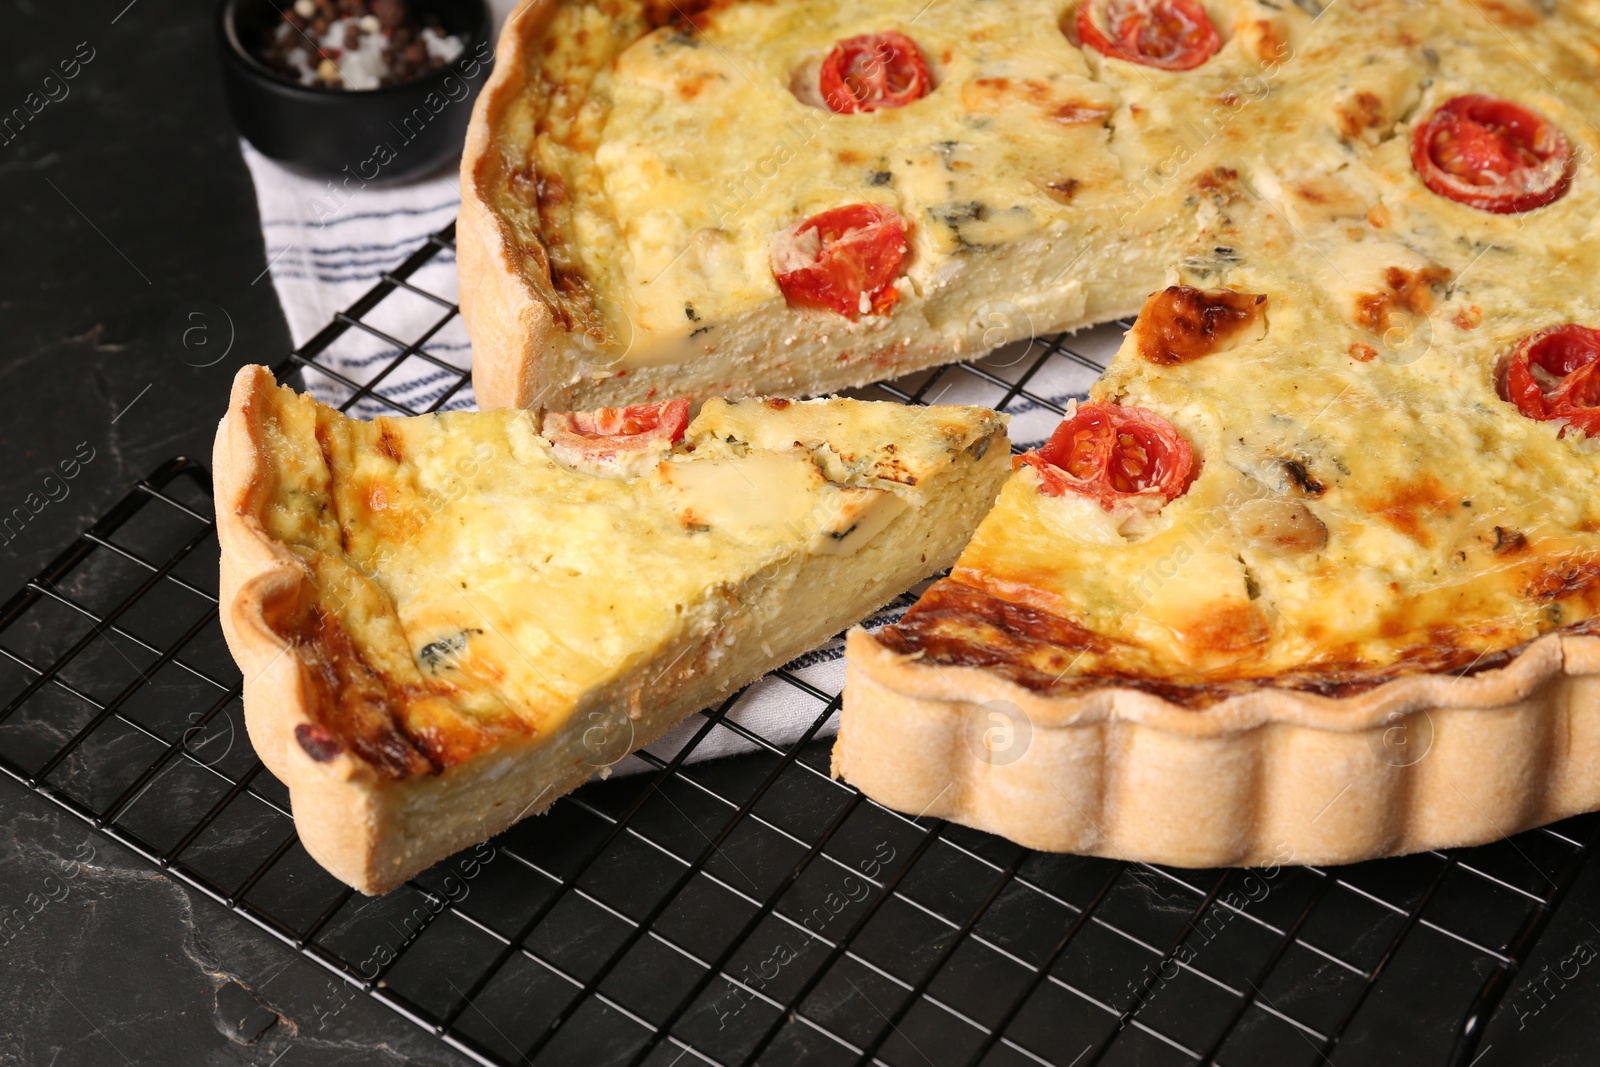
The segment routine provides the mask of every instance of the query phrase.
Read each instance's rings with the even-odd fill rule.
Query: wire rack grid
[[[677,750],[640,753],[651,772],[593,782],[491,842],[452,858],[383,898],[363,898],[322,872],[296,840],[286,790],[262,768],[244,737],[240,679],[217,626],[217,545],[206,470],[181,457],[153,472],[0,609],[0,769],[341,978],[482,1064],[859,1064],[914,1065],[1271,1064],[1363,1062],[1375,1035],[1401,1017],[1425,1062],[1470,1063],[1483,1028],[1587,858],[1600,824],[1588,816],[1489,846],[1323,870],[1195,871],[1027,851],[995,837],[885,809],[829,775],[827,734],[840,696],[786,667],[768,678],[811,699],[816,714],[798,740],[774,740],[740,720],[742,693],[705,712]],[[344,386],[346,409],[364,400],[413,414],[384,393],[385,379],[406,360],[422,359],[455,376],[429,403],[440,408],[466,385],[467,373],[423,348],[458,312],[455,304],[408,281],[420,265],[453,248],[450,228],[434,236],[289,359],[279,378],[315,371]],[[908,403],[975,389],[996,409],[1048,419],[1061,413],[1068,389],[1102,369],[1081,339],[1055,337],[864,391]],[[369,331],[397,353],[367,381],[354,381],[319,359],[350,330]],[[439,319],[410,340],[375,329],[364,317],[398,293],[434,303]],[[701,763],[691,758],[717,731],[734,734],[749,753]]]

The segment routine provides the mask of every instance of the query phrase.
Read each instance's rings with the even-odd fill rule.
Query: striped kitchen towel
[[[461,202],[454,168],[421,180],[391,187],[362,187],[359,177],[342,182],[305,177],[289,172],[241,141],[244,158],[254,180],[268,266],[295,345],[302,345],[376,284],[381,273],[397,265],[455,218]],[[401,290],[383,300],[360,320],[390,338],[409,344],[427,335],[419,349],[451,366],[467,369],[471,364],[470,341],[458,315],[429,335],[446,315],[446,307]],[[393,362],[402,349],[391,341],[359,328],[350,328],[316,359],[349,380],[364,385]],[[384,377],[374,391],[413,411],[426,410],[457,383],[460,376],[419,358],[410,358]],[[408,280],[417,288],[453,303],[458,292],[454,253],[446,249],[433,257]],[[307,370],[307,388],[320,400],[338,405],[348,399],[350,391],[333,377]],[[363,397],[350,411],[360,417],[397,413],[381,401]],[[474,406],[470,383],[440,405],[450,411]]]

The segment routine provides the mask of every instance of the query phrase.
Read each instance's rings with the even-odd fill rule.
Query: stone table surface
[[[47,502],[25,525],[0,533],[0,599],[6,597],[158,463],[178,453],[206,458],[233,371],[244,362],[275,363],[291,344],[268,277],[251,185],[219,88],[210,2],[101,0],[71,4],[21,0],[4,5],[0,111],[49,100],[27,123],[0,131],[0,515],[33,499]],[[23,909],[31,918],[0,949],[0,1065],[107,1064],[458,1065],[468,1060],[372,1001],[339,995],[323,970],[5,777],[0,780],[0,910]],[[205,369],[186,364],[172,322],[194,308],[225,308],[238,334],[230,357]],[[44,477],[85,445],[94,456],[69,483],[46,496]],[[60,81],[60,62],[77,61],[76,78]]]
[[[163,0],[100,0],[82,5],[15,0],[5,6],[0,114],[22,104],[64,60],[78,60],[77,75],[25,124],[0,137],[0,516],[38,495],[51,468],[87,447],[94,455],[67,487],[0,542],[0,596],[14,590],[159,462],[177,454],[205,457],[233,370],[244,362],[276,362],[291,344],[268,278],[250,183],[218,90],[209,4]],[[341,993],[324,971],[7,778],[0,778],[0,911],[27,915],[6,937],[0,964],[0,1065],[236,1064],[265,1065],[456,1065],[467,1060],[379,1005]],[[1479,1067],[1593,1063],[1600,1026],[1600,967],[1586,966],[1536,1013],[1500,1012]],[[1591,864],[1553,924],[1530,968],[1568,966],[1581,946],[1600,945],[1600,865]],[[190,310],[223,307],[237,332],[230,358],[204,369],[188,365],[171,324]],[[1365,1029],[1381,1037],[1362,1053],[1368,1063],[1420,1062],[1405,1053],[1409,1011],[1427,1011],[1398,995]]]

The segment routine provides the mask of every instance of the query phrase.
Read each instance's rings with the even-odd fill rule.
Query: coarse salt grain
[[[425,28],[420,36],[427,48],[429,54],[447,64],[454,61],[464,50],[464,44],[459,37],[452,35],[440,35],[430,28]]]
[[[305,53],[298,47],[287,48],[286,57],[303,85],[329,84],[338,79],[343,89],[360,91],[379,88],[392,71],[383,54],[389,39],[374,16],[366,15],[359,19],[347,18],[332,21],[323,35],[310,39],[325,54],[338,54],[338,63],[324,57],[314,68],[305,58]],[[418,36],[430,55],[446,65],[459,57],[465,50],[463,41],[455,35],[444,35],[425,27]],[[306,39],[301,32],[286,24],[280,24],[275,32],[281,42],[292,46]],[[347,27],[362,29],[355,47],[345,47]],[[378,32],[366,28],[369,21]],[[310,4],[313,0],[296,0]]]
[[[341,60],[345,89],[362,90],[379,88],[383,77],[390,72],[383,56],[385,38],[378,34],[364,34],[360,38],[356,48],[346,50]],[[346,19],[337,21],[329,27],[327,37],[343,38],[344,26],[355,21]]]

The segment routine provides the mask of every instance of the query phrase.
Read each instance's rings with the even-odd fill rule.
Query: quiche
[[[1029,449],[953,571],[880,636],[852,632],[835,771],[880,802],[998,832],[1029,846],[1188,866],[1342,862],[1488,840],[1600,806],[1600,292],[1597,286],[1597,9],[1592,5],[1342,3],[1307,24],[1285,6],[1295,57],[1262,97],[1229,110],[1225,42],[1199,64],[1159,68],[1119,59],[1099,61],[1118,86],[1118,117],[1158,111],[1137,150],[1159,160],[1164,145],[1191,144],[1193,158],[1163,179],[1191,195],[1197,232],[1149,294],[1106,373],[1048,439]],[[1218,5],[1110,4],[1115,41],[1207,42],[1228,32]],[[1223,114],[1209,138],[1189,132],[1220,106]],[[1137,25],[1138,10],[1171,17]]]
[[[288,786],[301,842],[330,873],[364,893],[382,893],[436,861],[533,814],[674,724],[830,637],[953,560],[1005,480],[1010,450],[1002,418],[981,407],[918,408],[851,400],[708,399],[692,422],[686,400],[583,413],[475,412],[355,421],[275,383],[266,369],[247,366],[238,373],[215,449],[223,633],[243,672],[246,727],[263,764]]]

